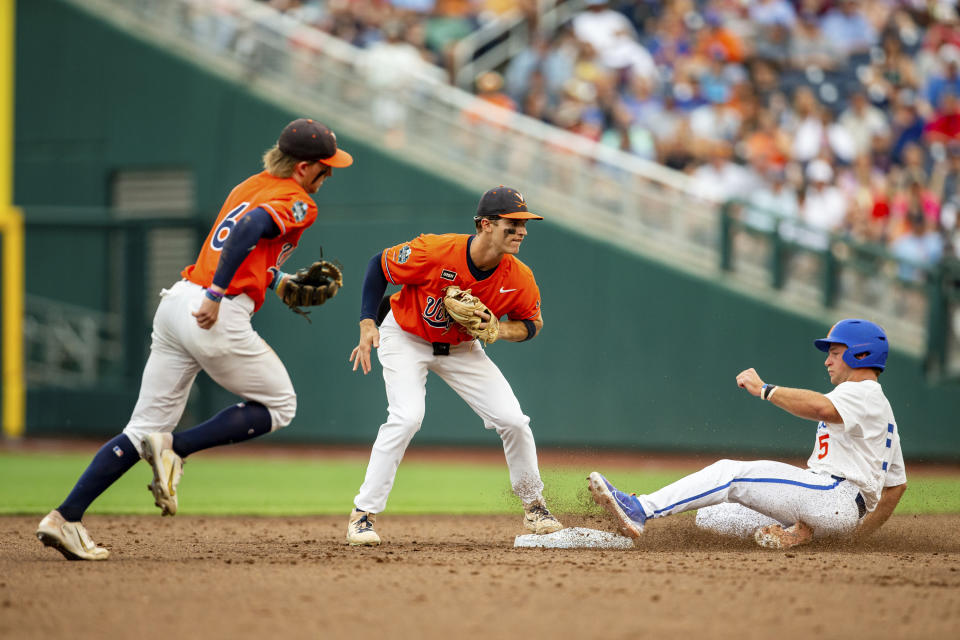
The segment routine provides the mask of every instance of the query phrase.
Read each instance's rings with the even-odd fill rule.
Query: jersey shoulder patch
[[[292,215],[295,221],[300,222],[305,218],[309,210],[309,206],[305,201],[298,200],[293,203],[291,209]]]

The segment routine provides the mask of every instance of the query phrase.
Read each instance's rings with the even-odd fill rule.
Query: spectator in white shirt
[[[374,96],[370,101],[371,119],[374,124],[385,131],[387,145],[393,148],[402,146],[407,113],[408,92],[423,84],[424,79],[431,78],[438,82],[444,81],[442,70],[424,60],[419,50],[404,39],[404,27],[400,22],[390,21],[383,25],[384,39],[364,50],[358,65],[368,84],[374,91]]]
[[[796,191],[787,179],[786,171],[782,169],[772,169],[767,172],[765,184],[751,194],[749,198],[749,206],[746,213],[745,223],[753,228],[765,231],[773,231],[778,219],[796,219],[799,214],[799,203]]]
[[[797,230],[797,242],[812,249],[824,250],[829,246],[829,234],[840,229],[845,220],[847,209],[846,199],[841,190],[832,184],[834,175],[832,167],[825,160],[817,159],[807,164],[806,175],[808,182],[800,218],[808,228]]]
[[[857,91],[851,96],[849,107],[840,115],[839,122],[840,126],[851,136],[855,147],[855,155],[860,156],[870,152],[875,138],[887,138],[891,134],[886,115],[879,109],[869,103],[863,91]]]
[[[717,203],[721,203],[731,199],[737,199],[744,198],[760,185],[759,177],[747,168],[731,161],[732,149],[730,144],[726,142],[716,142],[710,145],[710,154],[709,161],[696,169],[692,174],[694,191],[699,197]]]
[[[619,71],[629,70],[633,74],[653,79],[657,79],[657,70],[654,60],[647,50],[639,43],[636,31],[632,23],[621,13],[609,8],[607,0],[586,0],[587,9],[576,16],[572,21],[574,35],[577,39],[590,44],[597,53],[600,63],[608,69]]]

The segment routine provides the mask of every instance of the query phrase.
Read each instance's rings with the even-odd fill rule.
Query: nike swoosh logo
[[[501,294],[511,292],[517,290],[515,288],[511,289],[505,289],[501,287],[500,290],[500,292]]]

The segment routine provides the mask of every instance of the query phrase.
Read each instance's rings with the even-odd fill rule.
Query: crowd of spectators
[[[486,23],[494,20],[511,10],[518,10],[535,23],[537,12],[537,0],[260,0],[279,12],[304,24],[321,30],[360,48],[366,49],[387,40],[391,33],[395,41],[407,44],[418,52],[424,61],[448,70],[454,45]],[[211,0],[215,2],[228,2],[231,0]]]
[[[783,225],[780,231],[813,248],[824,246],[831,232],[882,245],[907,262],[927,265],[960,253],[960,26],[954,0],[586,0],[586,8],[552,34],[532,28],[529,46],[500,69],[478,76],[475,90],[482,99],[689,174],[699,195],[718,202],[736,198],[752,204],[745,221],[763,230],[778,224],[760,211],[771,211],[810,227]],[[537,0],[268,0],[276,8],[357,46],[382,52],[383,66],[420,62],[443,69],[454,43],[511,7],[525,12],[535,25]],[[918,274],[905,267],[901,275],[912,278]]]
[[[767,230],[775,223],[763,210],[804,222],[806,227],[780,222],[780,232],[811,248],[825,248],[830,231],[884,246],[907,263],[934,264],[947,255],[960,256],[960,101],[960,28],[954,3],[835,0],[726,0],[646,2],[587,0],[588,8],[551,39],[538,39],[505,68],[505,90],[524,112],[580,134],[688,173],[699,195],[718,202],[737,198],[753,205],[745,214],[746,223]],[[918,278],[921,274],[907,264],[901,271],[903,278]]]

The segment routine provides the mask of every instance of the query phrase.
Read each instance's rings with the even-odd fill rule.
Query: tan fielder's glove
[[[305,317],[310,321],[308,314],[298,307],[305,306],[316,306],[321,305],[336,295],[343,283],[341,268],[336,264],[321,259],[308,267],[300,269],[295,274],[284,274],[275,288],[276,295],[293,311]]]
[[[499,335],[499,319],[486,306],[480,299],[471,294],[470,290],[462,290],[454,285],[446,288],[443,302],[448,315],[456,321],[464,332],[489,344],[495,342]],[[473,313],[476,311],[487,312],[490,318],[486,322],[486,327],[481,329],[479,325],[486,321]]]

